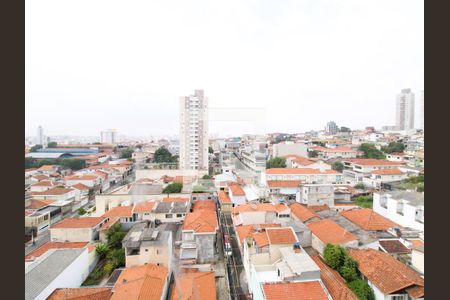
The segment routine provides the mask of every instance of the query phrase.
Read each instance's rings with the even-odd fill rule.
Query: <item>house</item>
[[[25,229],[26,235],[29,234],[31,239],[31,235],[33,235],[33,237],[40,235],[44,232],[49,229],[50,223],[50,212],[48,211],[43,211],[25,210]]]
[[[273,198],[277,198],[277,196],[280,196],[284,198],[287,198],[287,200],[296,198],[301,188],[302,181],[298,180],[269,180],[271,181],[267,181],[267,186],[269,191],[269,195],[273,197]]]
[[[322,258],[318,255],[311,256],[311,257],[315,263],[319,266],[320,270],[320,278],[331,296],[333,300],[358,300],[358,298],[353,292],[347,285],[345,281],[342,277],[338,272],[327,265]]]
[[[52,174],[56,172],[60,169],[60,167],[56,165],[43,165],[37,169],[37,172],[48,175]]]
[[[392,152],[394,153],[390,153],[386,154],[386,160],[394,162],[403,162],[407,164],[413,163],[414,165],[414,156],[401,152]]]
[[[312,247],[316,250],[322,255],[325,247],[328,243],[335,245],[340,245],[344,247],[358,247],[358,238],[354,235],[346,230],[331,219],[324,219],[319,221],[314,222],[307,225],[312,232]]]
[[[70,242],[89,242],[93,241],[98,240],[99,235],[99,231],[102,225],[107,222],[107,218],[101,217],[83,217],[81,218],[68,218],[64,219],[58,223],[50,227],[50,237],[51,241]]]
[[[48,180],[51,178],[47,175],[41,174],[36,174],[32,176],[31,179],[34,182],[38,182],[44,180]]]
[[[101,287],[82,287],[78,288],[57,288],[46,300],[86,300],[90,299],[101,300],[109,300],[112,294],[111,288]]]
[[[308,168],[272,168],[268,169],[261,173],[263,183],[267,184],[268,181],[281,180],[299,180],[306,184],[311,183],[315,183],[319,184],[330,183],[334,184],[338,183],[342,183],[343,179],[342,174],[334,170],[323,170]]]
[[[326,205],[330,206],[334,206],[334,194],[335,192],[333,184],[305,184],[301,186],[301,187],[296,200],[298,202],[310,206]]]
[[[424,279],[415,271],[386,253],[372,249],[350,249],[349,254],[358,264],[358,269],[367,281],[369,285],[374,291],[375,300],[400,299],[424,299]]]
[[[47,206],[57,201],[55,200],[50,200],[52,199],[46,200],[30,199],[27,206],[26,205],[25,209],[32,210],[34,210],[33,211]]]
[[[284,157],[286,158],[286,164],[288,168],[309,168],[323,170],[328,170],[332,169],[331,165],[324,162],[323,160],[315,158],[309,158],[296,155],[288,155]]]
[[[291,300],[303,299],[326,300],[333,300],[328,294],[324,286],[320,281],[316,280],[317,281],[291,282],[283,282],[267,283],[263,285],[263,299],[268,300],[276,300],[280,299]]]
[[[322,159],[329,160],[327,159],[346,158],[344,159],[352,158],[356,158],[357,156],[357,150],[354,149],[350,147],[344,146],[337,147],[333,148],[327,148],[319,146],[314,146],[316,147],[311,147],[307,150],[310,151],[315,151],[318,153],[318,157]]]
[[[101,176],[97,174],[91,173],[89,174],[79,175],[65,176],[63,179],[68,187],[69,186],[70,186],[80,183],[91,188],[97,187],[101,186],[102,182],[102,176]]]
[[[231,213],[231,210],[234,205],[231,200],[227,193],[223,191],[219,191],[218,194],[218,198],[220,206],[221,212],[226,213]]]
[[[372,171],[379,170],[397,168],[405,164],[401,162],[393,162],[385,160],[364,158],[359,158],[357,159],[347,159],[343,161],[344,167],[343,174],[346,182],[350,183],[355,184],[362,182],[364,177],[371,177]]]
[[[61,201],[74,201],[80,199],[80,193],[78,190],[71,188],[54,187],[44,191],[40,192],[35,192],[31,193],[34,199],[43,200],[48,200],[46,199]]]
[[[377,188],[377,187],[381,187],[383,183],[387,183],[391,182],[400,181],[406,179],[408,175],[400,170],[399,168],[391,168],[389,169],[383,169],[375,170],[370,172],[370,177],[364,177],[363,180],[364,185]]]
[[[160,202],[157,202],[156,206],[153,210],[151,216],[152,222],[157,220],[162,223],[173,223],[184,222],[186,215],[190,209],[190,204],[189,199],[179,198],[184,200],[182,201],[172,201],[164,200]],[[172,199],[171,197],[166,199]]]
[[[374,193],[373,200],[373,210],[384,217],[404,227],[407,227],[422,231],[424,230],[424,193],[404,191],[391,191],[384,193]]]
[[[188,300],[192,299],[211,300],[216,300],[216,294],[215,272],[202,272],[195,270],[190,269],[186,269],[179,273],[175,278],[175,285],[172,291],[170,299],[175,300]]]
[[[380,215],[369,208],[355,208],[357,209],[352,209],[341,212],[340,214],[347,219],[362,229],[368,231],[386,231],[393,227],[398,227],[399,225]]]
[[[313,222],[322,219],[316,213],[310,210],[305,206],[298,203],[294,203],[289,206],[291,210],[293,219],[298,220],[304,223],[311,222]]]
[[[146,222],[134,224],[122,241],[122,245],[125,250],[126,267],[131,267],[143,265],[148,263],[153,264],[167,268],[170,274],[172,270],[172,231],[163,231],[156,228],[149,228],[148,223]]]
[[[280,226],[282,225],[273,223],[274,224],[260,224],[242,225],[236,226],[235,229],[237,240],[238,245],[241,251],[243,251],[243,243],[248,237],[251,238],[253,233],[260,232],[264,231],[267,228],[282,227]]]
[[[291,213],[290,209],[287,205],[279,203],[278,204],[260,203],[250,203],[246,204],[237,206],[232,209],[232,219],[235,226],[244,225],[267,224],[275,223],[280,224],[284,224],[291,220]]]
[[[113,294],[110,300],[124,300],[122,299],[135,300],[145,299],[152,300],[165,300],[167,296],[169,280],[169,273],[168,269],[162,266],[158,266],[153,264],[147,264],[140,266],[126,268],[121,272],[112,290]]]
[[[53,249],[44,254],[40,259],[25,267],[25,300],[45,300],[57,288],[75,288],[80,286],[87,277],[89,273],[88,252],[88,248],[77,248],[73,249]]]
[[[53,181],[49,180],[43,180],[41,181],[40,181],[31,185],[30,187],[30,191],[33,192],[41,192],[46,191],[57,186]]]
[[[411,261],[412,267],[416,270],[421,274],[424,274],[424,245],[423,241],[419,241],[415,243],[413,243],[411,250]]]
[[[133,225],[136,220],[136,215],[133,214],[134,205],[130,205],[128,206],[117,206],[112,208],[103,214],[101,217],[106,219],[109,218],[118,218],[120,222],[125,229],[129,229]]]
[[[154,206],[155,208],[156,202],[154,201],[146,201],[144,202],[140,202],[135,204],[134,208],[133,213],[136,217],[134,218],[138,221],[145,220],[152,220],[151,216]]]
[[[239,184],[235,183],[229,183],[228,186],[229,190],[228,191],[231,202],[235,205],[245,204],[246,202],[247,201],[245,192]]]

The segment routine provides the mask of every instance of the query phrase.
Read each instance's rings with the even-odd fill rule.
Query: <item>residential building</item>
[[[309,168],[323,170],[328,170],[332,169],[331,165],[327,164],[323,160],[315,158],[309,158],[296,155],[287,155],[285,156],[286,160],[286,164],[288,168]]]
[[[325,247],[328,243],[335,245],[340,245],[344,247],[358,247],[358,238],[354,235],[339,225],[331,219],[325,219],[310,223],[307,225],[312,232],[312,247],[322,255]]]
[[[308,151],[316,151],[318,154],[318,158],[326,160],[330,159],[345,158],[356,158],[357,156],[357,150],[354,149],[350,147],[344,146],[332,148],[327,148],[319,146],[316,146],[308,148]]]
[[[106,223],[108,219],[101,217],[84,217],[80,218],[67,218],[54,225],[50,229],[50,237],[51,241],[60,242],[89,242],[93,241],[98,240],[99,236],[99,231],[102,225]]]
[[[376,159],[370,159],[360,158],[358,159],[348,159],[343,161],[344,166],[343,175],[346,182],[353,184],[355,184],[363,182],[364,178],[368,178],[372,176],[372,171],[397,168],[405,164],[402,162],[396,162],[384,160]]]
[[[411,91],[411,89],[402,89],[400,94],[397,95],[396,110],[396,125],[399,130],[409,130],[414,129],[414,124],[415,102],[414,104],[415,99],[415,95]]]
[[[110,300],[121,300],[125,299],[132,300],[146,299],[165,300],[167,296],[169,281],[169,272],[167,268],[162,266],[158,266],[153,264],[148,264],[140,266],[126,268],[122,270],[112,290],[113,294]]]
[[[293,143],[285,142],[283,143],[273,144],[272,153],[272,157],[281,157],[289,155],[296,155],[304,157],[308,157],[307,145],[304,143]]]
[[[421,274],[424,274],[424,243],[422,242],[412,246],[411,253],[411,261],[412,267],[416,270]]]
[[[115,129],[108,129],[100,132],[100,140],[102,144],[114,144],[118,143],[118,131]]]
[[[218,198],[220,206],[220,209],[222,213],[227,213],[225,214],[231,213],[231,210],[234,205],[227,193],[223,191],[219,191],[218,194]]]
[[[281,199],[288,200],[292,199],[296,199],[296,198],[299,193],[301,189],[301,185],[302,181],[300,180],[271,180],[267,182],[267,186],[269,194],[275,202]]]
[[[244,225],[269,224],[284,224],[291,220],[291,210],[287,205],[279,203],[278,204],[260,203],[250,203],[241,205],[232,208],[232,219],[235,226]]]
[[[169,270],[169,274],[172,270],[172,249],[173,245],[172,240],[172,231],[162,231],[157,228],[149,228],[149,224],[146,222],[142,222],[134,225],[129,231],[122,241],[122,244],[125,249],[126,267],[131,267],[143,265],[149,263],[165,267]]]
[[[414,163],[414,156],[401,152],[392,152],[394,153],[390,153],[386,154],[386,160],[396,162],[403,162],[408,164],[409,163]]]
[[[41,192],[35,192],[31,193],[34,199],[45,200],[66,201],[71,201],[78,200],[80,197],[80,191],[72,188],[55,187]]]
[[[79,288],[58,288],[49,296],[47,300],[77,300],[86,299],[105,300],[109,300],[112,294],[111,288],[101,287],[81,287]]]
[[[412,299],[424,299],[424,279],[416,272],[387,253],[371,249],[350,249],[349,254],[358,264],[358,269],[367,281],[369,285],[374,291],[375,300]]]
[[[50,180],[42,180],[31,185],[30,188],[30,192],[41,192],[46,191],[57,186],[57,185],[54,181]]]
[[[364,185],[377,188],[377,187],[381,187],[383,183],[387,183],[399,181],[406,179],[408,177],[407,173],[402,172],[399,168],[393,168],[389,169],[381,169],[372,171],[370,177],[364,177],[363,180]]]
[[[424,229],[424,193],[404,191],[390,191],[392,192],[380,193],[374,193],[373,200],[373,210],[377,213],[401,226],[423,231]]]
[[[310,183],[319,184],[329,183],[331,184],[342,183],[343,179],[342,174],[334,170],[322,170],[306,168],[271,168],[262,173],[262,182],[266,184],[267,181],[282,180],[299,180],[306,184]]]
[[[37,131],[36,140],[36,144],[38,145],[42,145],[44,149],[45,148],[47,147],[47,139],[44,134],[44,131],[42,126],[38,126]]]
[[[201,272],[196,270],[188,269],[181,269],[177,276],[175,278],[175,285],[170,298],[172,300],[187,300],[192,299],[211,300],[215,300],[217,294],[216,289],[216,285],[215,272]]]
[[[203,90],[195,90],[194,95],[180,97],[180,137],[179,166],[181,170],[208,170],[208,148],[209,144],[208,137],[208,98],[204,96]]]
[[[245,204],[247,200],[246,195],[246,194],[240,185],[236,183],[228,183],[228,188],[229,197],[232,203],[235,205]]]
[[[296,200],[298,202],[304,204],[308,206],[312,206],[323,205],[334,206],[334,188],[332,184],[305,184],[301,186],[300,191]]]
[[[25,269],[25,300],[44,300],[57,288],[72,288],[79,287],[87,277],[89,273],[88,252],[87,248],[79,249],[53,249],[44,254],[40,259],[29,265]]]
[[[357,209],[352,209],[341,212],[341,215],[362,229],[368,231],[386,231],[391,228],[399,226],[395,223],[375,212],[369,208],[355,208]]]
[[[331,121],[326,124],[325,130],[327,133],[336,134],[338,131],[339,133],[339,128],[335,122],[333,121]]]
[[[322,219],[315,212],[307,208],[307,206],[299,204],[300,203],[293,203],[289,206],[292,212],[292,216],[294,220],[298,220],[304,223],[316,221]]]

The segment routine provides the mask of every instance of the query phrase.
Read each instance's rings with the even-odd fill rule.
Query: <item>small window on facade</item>
[[[145,252],[148,252],[148,249],[146,247]]]
[[[157,249],[156,252],[156,254],[159,254],[159,249]]]

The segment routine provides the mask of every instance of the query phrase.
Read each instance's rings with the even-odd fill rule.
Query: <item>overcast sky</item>
[[[257,128],[270,132],[299,132],[315,129],[323,129],[327,121],[334,120],[340,126],[359,128],[370,125],[378,126],[395,124],[395,96],[403,88],[412,88],[416,95],[416,115],[419,111],[420,91],[424,89],[424,1],[408,0],[280,0],[174,1],[168,0],[154,1],[42,0],[36,1],[26,0],[26,135],[35,135],[37,126],[42,124],[46,135],[97,135],[105,128],[117,128],[122,135],[178,134],[179,96],[192,94],[195,89],[203,89],[214,111],[211,115],[210,133],[237,134]],[[228,110],[246,109],[249,117],[241,116],[238,121],[225,121],[234,117],[229,113],[219,121],[221,108]]]

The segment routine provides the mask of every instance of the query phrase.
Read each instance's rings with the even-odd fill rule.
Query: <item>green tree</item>
[[[163,191],[164,194],[179,193],[181,192],[183,185],[182,183],[172,183],[165,187]]]
[[[344,263],[346,252],[344,248],[338,245],[333,245],[328,243],[325,247],[323,252],[325,262],[332,268],[336,270],[340,270]]]
[[[128,148],[124,150],[123,150],[121,154],[120,158],[124,159],[131,158],[133,153],[133,150],[129,148]]]
[[[349,288],[351,289],[360,300],[373,300],[375,299],[374,294],[372,289],[365,280],[361,279],[357,279],[348,283]]]
[[[267,161],[266,164],[266,169],[275,168],[286,168],[286,159],[281,157],[274,157],[274,158]]]
[[[109,248],[107,244],[101,243],[97,245],[95,249],[96,253],[99,257],[101,259],[105,258],[109,250]]]
[[[388,146],[382,148],[382,151],[386,153],[401,152],[403,152],[405,148],[405,146],[403,143],[399,142],[390,142],[388,145]]]
[[[215,153],[214,152],[213,148],[210,146],[209,145],[208,152],[211,154]]]
[[[204,175],[203,175],[202,179],[207,180],[213,179],[212,178],[212,177],[206,174]]]
[[[358,263],[354,260],[347,254],[344,259],[344,260],[343,264],[339,270],[339,272],[344,279],[348,282],[353,281],[359,278]]]
[[[103,267],[103,273],[108,275],[112,273],[112,272],[115,268],[114,264],[110,262],[107,262]]]
[[[364,144],[361,144],[358,150],[362,152],[363,152],[363,156],[364,158],[381,159],[385,159],[385,155],[372,144],[366,143],[362,143]]]
[[[365,183],[359,183],[355,185],[354,188],[357,189],[365,190],[366,188],[364,184]]]
[[[117,223],[112,226],[111,226],[107,232],[106,237],[108,244],[109,248],[114,249],[121,248],[121,243],[127,232],[123,230],[121,224]]]
[[[344,168],[344,166],[341,162],[337,161],[333,163],[332,168],[334,170],[339,171],[337,172],[342,172]]]
[[[200,185],[194,185],[192,189],[192,193],[202,193],[206,192],[206,190],[204,186]]]
[[[82,215],[86,214],[86,210],[83,208],[79,208],[77,211],[78,215]]]
[[[39,144],[35,145],[34,146],[30,148],[30,152],[35,152],[39,149],[43,148],[43,146]]]
[[[53,142],[49,142],[47,146],[49,148],[57,148],[57,142],[51,141]]]
[[[173,157],[171,153],[166,147],[163,146],[161,147],[155,151],[154,158],[154,162],[158,163],[162,163],[167,162],[167,163],[176,162],[176,158]]]
[[[86,163],[85,160],[79,159],[61,159],[60,161],[57,161],[57,163],[59,162],[60,165],[65,168],[69,168],[76,171],[82,169],[86,167]]]
[[[26,157],[25,160],[25,169],[34,168],[38,166],[36,160],[31,157]]]
[[[308,156],[309,158],[313,158],[318,157],[319,153],[318,151],[314,150],[310,151],[308,151]]]
[[[119,249],[114,249],[109,252],[108,251],[107,257],[108,261],[114,266],[114,269],[117,268],[125,266],[125,249],[123,248],[117,248]]]
[[[355,199],[355,203],[360,207],[365,208],[372,208],[373,206],[373,196],[360,196]]]

